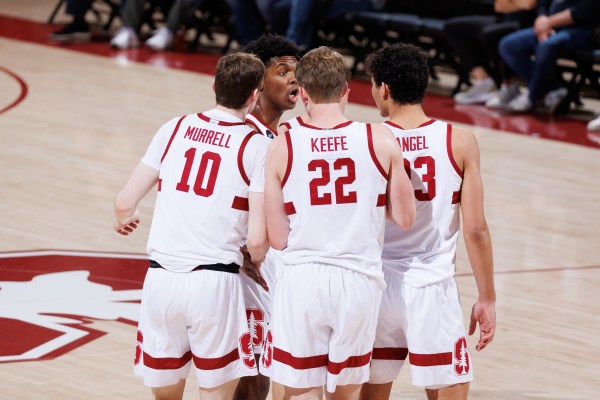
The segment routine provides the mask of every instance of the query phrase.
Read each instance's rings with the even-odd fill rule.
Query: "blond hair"
[[[255,89],[259,88],[262,82],[265,72],[265,66],[259,58],[252,54],[240,53],[235,53],[222,57],[219,61],[217,65],[215,77],[215,92],[217,104],[230,109],[239,109],[243,107]]]
[[[296,71],[296,77],[299,83],[304,89],[315,103],[335,103],[340,101],[343,93],[344,87],[347,81],[348,71],[344,58],[341,54],[328,47],[323,46],[312,50],[305,54],[298,64]]]

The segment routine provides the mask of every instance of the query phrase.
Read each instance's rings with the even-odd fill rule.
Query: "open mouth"
[[[296,88],[297,89],[293,89],[288,96],[289,100],[295,103],[298,101],[298,89]]]

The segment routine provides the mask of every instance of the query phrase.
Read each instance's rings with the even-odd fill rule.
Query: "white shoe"
[[[166,28],[161,28],[150,38],[145,42],[146,46],[155,51],[163,51],[168,49],[172,47],[174,34],[168,29]]]
[[[454,97],[455,103],[465,105],[476,104],[480,104],[485,103],[495,90],[496,88],[494,81],[490,78],[483,80],[479,81],[475,81],[471,87],[467,90],[461,93],[457,93]]]
[[[588,122],[587,126],[587,130],[592,131],[600,131],[600,115],[594,119]]]
[[[567,97],[568,93],[567,88],[562,87],[551,91],[547,93],[544,99],[544,105],[552,115],[562,104],[563,100]]]
[[[519,96],[520,93],[518,85],[515,83],[511,83],[509,84],[502,84],[501,89],[495,92],[486,100],[485,105],[486,107],[494,109],[506,109],[507,105],[514,99]]]
[[[121,27],[117,32],[110,42],[110,47],[117,48],[122,50],[137,47],[139,46],[139,41],[138,37],[136,33],[132,28],[128,27]]]
[[[506,111],[514,113],[525,113],[533,111],[533,103],[529,100],[528,93],[522,93],[507,104]]]

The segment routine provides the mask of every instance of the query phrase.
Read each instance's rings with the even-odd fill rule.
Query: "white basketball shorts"
[[[193,360],[199,386],[205,388],[212,388],[244,376],[253,376],[257,374],[256,363],[252,350],[245,312],[239,275],[225,272],[204,270],[182,273],[171,272],[161,268],[149,268],[143,286],[140,318],[138,332],[134,373],[144,378],[145,386],[160,387],[172,385],[187,377]]]
[[[264,347],[261,363],[272,369],[270,373],[273,380],[288,387],[303,388],[326,386],[328,392],[334,392],[337,385],[362,384],[368,380],[377,317],[381,296],[381,291],[374,280],[361,273],[330,265],[312,264],[283,265],[274,295],[271,329],[272,336],[268,336],[267,346],[272,339],[272,348]]]
[[[462,311],[456,283],[453,277],[442,282],[418,288],[405,284],[400,277],[384,268],[384,274],[387,285],[382,298],[373,353],[373,358],[369,383],[377,384],[388,383],[396,379],[407,356],[410,362],[411,378],[414,385],[434,389],[472,381],[473,375],[471,360],[467,347]]]
[[[240,272],[240,275],[246,308],[246,313],[251,339],[255,354],[261,354],[265,338],[269,329],[269,323],[271,318],[272,300],[272,294],[274,291],[276,282],[275,271],[279,266],[279,270],[282,266],[277,264],[279,260],[278,252],[270,249],[260,268],[261,275],[269,287],[269,291],[264,290],[263,288],[242,272]]]

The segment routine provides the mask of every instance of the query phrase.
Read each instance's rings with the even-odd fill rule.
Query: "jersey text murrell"
[[[229,148],[229,142],[231,138],[230,134],[225,134],[221,132],[205,129],[201,129],[197,127],[193,127],[189,126],[184,136],[184,139],[188,139],[194,141],[205,143],[220,147]]]

